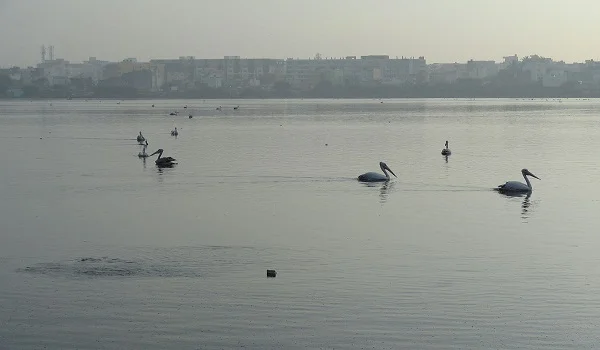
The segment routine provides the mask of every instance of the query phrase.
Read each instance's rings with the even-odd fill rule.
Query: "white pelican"
[[[137,137],[137,142],[141,143],[140,144],[145,141],[145,140],[144,136],[143,136],[141,131],[140,131],[138,136]]]
[[[380,162],[380,167],[385,175],[379,174],[381,173],[371,172],[366,173],[358,176],[358,181],[365,182],[378,182],[389,181],[390,179],[390,175],[386,172],[388,171],[396,177],[397,177],[394,173],[384,162]]]
[[[526,182],[526,184],[516,181],[509,181],[504,184],[498,186],[495,190],[502,193],[528,193],[532,191],[532,187],[530,182],[527,176],[531,176],[539,180],[541,180],[536,176],[526,169],[522,169],[521,172]]]
[[[445,147],[441,152],[442,155],[450,155],[451,153],[451,151],[448,147],[448,141],[445,142]]]
[[[157,151],[152,154],[149,155],[149,157],[158,154],[158,158],[156,159],[155,164],[160,167],[171,167],[176,164],[175,161],[177,160],[171,157],[166,157],[162,158],[163,150],[164,149],[158,149]]]
[[[147,140],[145,140],[145,144],[143,146],[143,150],[138,155],[138,157],[143,158],[145,158],[149,156],[146,152],[146,147],[147,149],[148,144]]]
[[[176,126],[175,129],[171,131],[171,135],[173,136],[177,136],[178,135],[178,131]]]

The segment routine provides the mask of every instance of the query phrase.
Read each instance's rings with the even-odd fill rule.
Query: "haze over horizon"
[[[381,0],[374,2],[359,0],[285,0],[222,1],[202,0],[130,0],[126,2],[111,0],[96,2],[76,0],[30,1],[0,0],[0,66],[29,66],[40,62],[40,45],[55,45],[55,58],[64,58],[72,62],[80,62],[93,56],[103,60],[118,61],[133,56],[144,62],[152,58],[175,58],[181,56],[195,56],[199,58],[219,58],[230,55],[252,58],[309,58],[320,52],[325,57],[377,54],[411,57],[424,56],[428,63],[464,62],[470,59],[500,61],[503,56],[516,54],[520,57],[535,54],[569,62],[581,62],[587,59],[600,59],[600,47],[594,44],[595,34],[600,32],[600,22],[595,17],[600,11],[600,3],[593,0],[572,0],[567,7],[559,0],[530,0],[523,2],[516,0],[423,0],[419,1],[397,0]]]

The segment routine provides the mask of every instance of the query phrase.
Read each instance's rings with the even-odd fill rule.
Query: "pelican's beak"
[[[386,167],[385,165],[386,170],[390,171],[390,173],[396,177],[397,179],[397,177],[393,171],[386,165]]]
[[[542,180],[530,172],[528,172],[528,176],[529,175],[539,180]]]
[[[155,151],[155,152],[149,155],[150,156],[152,156],[159,153],[159,151]]]

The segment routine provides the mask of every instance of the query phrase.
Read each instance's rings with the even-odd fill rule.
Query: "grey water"
[[[0,101],[0,349],[303,349],[307,348],[444,349],[593,349],[600,341],[600,167],[600,100],[461,100],[100,100]],[[508,180],[522,180],[520,169],[527,168],[542,180],[532,179],[532,196],[508,197],[491,190]],[[174,168],[158,169],[153,158],[139,159],[136,136],[140,130],[149,141],[148,153],[161,148],[179,162]],[[365,185],[355,179],[361,173],[378,170],[382,160],[399,176],[388,183]],[[447,158],[439,154],[447,139],[453,154]],[[277,278],[266,278],[266,269],[277,269]],[[169,134],[175,126],[180,131],[177,139]]]

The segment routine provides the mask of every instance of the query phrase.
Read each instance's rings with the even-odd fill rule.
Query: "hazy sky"
[[[600,0],[304,0],[14,0],[0,0],[0,66],[15,65],[32,65],[40,61],[40,45],[55,45],[55,58],[64,58],[73,62],[85,60],[90,56],[113,61],[133,56],[141,60],[195,56],[199,58],[216,58],[228,55],[247,57],[313,57],[318,51],[323,57],[372,54],[387,54],[391,56],[425,56],[428,62],[463,62],[471,58],[501,60],[503,56],[536,54],[572,62],[593,58],[600,59],[600,46],[597,39],[600,34]]]

